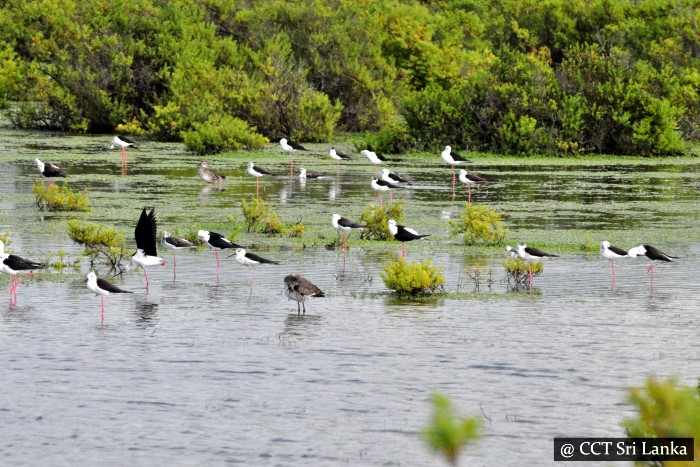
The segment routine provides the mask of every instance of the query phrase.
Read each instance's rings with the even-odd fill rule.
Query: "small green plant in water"
[[[289,233],[289,237],[296,238],[300,238],[303,236],[304,232],[304,224],[300,222],[298,222],[291,227]]]
[[[41,181],[37,181],[33,187],[36,203],[40,210],[45,211],[69,211],[88,212],[92,209],[88,205],[89,200],[86,192],[75,193],[69,189],[66,183],[60,185],[55,183],[46,188]]]
[[[79,258],[71,261],[67,256],[63,249],[59,249],[57,253],[58,259],[55,261],[46,261],[52,268],[61,272],[67,268],[80,269],[80,263]]]
[[[263,198],[252,198],[249,200],[243,199],[241,205],[241,206],[245,220],[246,226],[248,232],[254,231],[259,226],[268,218],[271,208],[266,207]]]
[[[451,231],[451,235],[463,235],[465,244],[470,245],[481,243],[488,245],[502,245],[508,231],[509,230],[502,227],[502,213],[481,204],[474,205],[470,203],[465,203],[465,208],[461,211],[459,220],[450,221]]]
[[[539,276],[543,271],[543,264],[541,261],[533,262],[528,267],[528,262],[518,257],[510,256],[508,259],[503,261],[502,264],[506,272],[507,281],[509,285],[512,284],[515,286],[524,285],[528,283],[529,279],[529,267],[531,267],[533,278]]]
[[[445,276],[441,274],[442,266],[438,267],[432,266],[430,259],[423,263],[412,262],[407,264],[405,259],[402,258],[398,261],[390,261],[385,265],[380,273],[386,287],[396,293],[412,295],[429,294],[435,293],[439,289],[445,284]]]
[[[76,221],[68,221],[69,237],[75,242],[85,247],[84,253],[90,260],[90,266],[93,267],[98,258],[102,258],[107,265],[115,271],[126,254],[125,236],[115,229],[99,224],[89,222],[83,223]]]
[[[382,207],[378,206],[373,202],[365,208],[360,219],[360,224],[365,224],[368,228],[363,230],[361,237],[363,239],[388,240],[391,236],[388,226],[388,220],[393,219],[400,225],[404,220],[404,199],[396,201],[393,205],[385,205]]]
[[[277,215],[274,211],[270,211],[270,212],[267,218],[266,223],[262,230],[262,233],[270,235],[280,235],[285,233],[287,229],[285,227],[280,221]]]
[[[443,455],[448,463],[453,466],[457,466],[459,457],[462,450],[469,443],[479,439],[482,422],[479,418],[462,417],[458,414],[451,401],[447,396],[436,392],[432,394],[433,411],[429,425],[421,431],[423,437],[434,451]]]
[[[591,241],[588,237],[584,237],[584,242],[579,249],[583,252],[588,253],[594,253],[599,251],[599,244]]]
[[[697,461],[700,455],[700,393],[699,388],[679,385],[676,379],[672,378],[666,381],[658,381],[653,378],[648,378],[645,385],[640,388],[634,388],[629,391],[629,401],[638,409],[639,417],[622,421],[629,438],[694,438],[694,457]],[[668,462],[663,465],[696,465],[692,462]],[[659,463],[649,461],[637,463],[641,465],[655,466]]]

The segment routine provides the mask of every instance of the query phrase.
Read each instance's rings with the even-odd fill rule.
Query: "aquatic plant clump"
[[[362,231],[361,238],[365,239],[386,240],[392,237],[388,227],[388,220],[393,219],[400,225],[404,220],[404,199],[396,201],[393,205],[378,206],[373,202],[365,208],[360,219],[360,224],[364,224],[368,227]]]
[[[433,411],[429,425],[420,432],[433,451],[442,454],[450,465],[456,466],[462,449],[467,445],[479,439],[482,420],[474,417],[460,417],[448,396],[435,392],[432,396]]]
[[[442,288],[445,283],[445,277],[441,272],[443,266],[438,267],[432,266],[430,259],[423,263],[412,262],[407,264],[405,258],[402,258],[398,261],[390,261],[385,265],[380,273],[386,287],[396,293],[412,295],[431,294]]]
[[[531,268],[533,278],[539,276],[543,271],[543,263],[540,261],[529,263],[518,257],[512,256],[502,262],[503,267],[506,271],[507,282],[516,286],[526,284],[529,278],[530,268]]]
[[[76,193],[70,190],[65,183],[61,185],[55,184],[45,187],[41,181],[37,181],[33,187],[36,203],[40,210],[53,212],[60,211],[85,212],[92,211],[88,205],[89,200],[86,192]]]
[[[463,235],[465,244],[470,245],[481,243],[488,245],[502,245],[508,232],[502,225],[502,216],[503,214],[482,204],[474,205],[470,203],[465,203],[465,208],[461,211],[459,220],[450,221],[451,231],[451,235]]]
[[[125,236],[115,229],[100,224],[88,222],[84,223],[76,221],[71,221],[67,224],[69,229],[68,236],[75,242],[85,247],[84,253],[90,260],[90,265],[92,268],[98,258],[103,258],[105,263],[109,265],[112,270],[116,270],[126,253]]]

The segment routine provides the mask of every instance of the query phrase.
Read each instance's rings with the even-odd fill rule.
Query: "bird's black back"
[[[156,241],[156,232],[157,228],[155,214],[154,212],[155,208],[151,209],[150,213],[146,214],[146,208],[143,208],[142,212],[135,229],[135,237],[137,248],[143,250],[146,255],[151,256],[157,256]]]
[[[16,255],[9,254],[3,261],[6,266],[15,271],[22,271],[40,269],[46,268],[44,264],[23,258]]]
[[[105,290],[111,293],[133,293],[130,291],[128,291],[121,289],[113,284],[101,278],[97,278],[97,284],[100,289]]]

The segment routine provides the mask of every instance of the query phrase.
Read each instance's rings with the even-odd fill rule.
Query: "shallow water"
[[[493,286],[481,285],[482,297],[409,302],[388,295],[377,273],[389,253],[351,247],[344,278],[342,253],[318,248],[305,249],[241,234],[237,241],[260,243],[259,254],[279,260],[282,265],[256,268],[252,290],[247,269],[224,258],[218,283],[212,251],[181,251],[177,257],[177,279],[173,280],[172,257],[162,252],[169,266],[149,269],[150,291],[140,273],[123,274],[112,281],[135,294],[107,297],[104,327],[100,322],[100,300],[86,291],[83,273],[32,279],[19,286],[17,307],[9,307],[4,276],[0,296],[0,347],[5,363],[0,370],[0,460],[5,465],[241,464],[284,465],[429,465],[437,462],[417,434],[429,419],[431,390],[447,393],[465,414],[485,417],[485,437],[463,455],[465,465],[551,465],[554,436],[624,436],[619,422],[635,412],[624,403],[626,387],[642,385],[647,375],[678,375],[683,383],[695,385],[700,366],[697,306],[700,286],[694,278],[700,266],[700,243],[685,240],[697,227],[698,166],[589,167],[573,169],[556,165],[532,167],[485,165],[477,169],[495,181],[472,195],[506,212],[511,242],[573,228],[619,232],[619,238],[636,237],[635,232],[667,231],[670,241],[657,246],[683,258],[657,268],[653,290],[642,258],[616,262],[616,285],[611,288],[609,263],[594,256],[566,254],[545,264],[545,274],[535,279],[535,293],[509,292],[502,281],[501,254],[475,255],[452,245],[444,215],[456,216],[461,204],[452,204],[449,171],[437,161],[426,169],[398,165],[421,181],[418,188],[396,196],[406,198],[407,217],[436,238],[433,244],[407,245],[410,260],[433,257],[433,263],[444,266],[448,291],[471,292],[473,284],[461,270],[477,264],[493,273]],[[119,153],[101,150],[108,137],[71,137],[6,131],[0,135],[1,230],[10,229],[13,251],[33,259],[61,247],[72,257],[80,251],[65,235],[64,219],[76,217],[131,229],[143,204],[156,205],[160,228],[208,225],[236,212],[241,199],[255,194],[255,183],[243,172],[249,154],[233,160],[217,159],[209,164],[230,177],[222,192],[206,194],[195,172],[199,159],[183,154],[180,146],[151,143],[130,154],[128,176],[119,176]],[[283,215],[304,216],[308,236],[333,234],[325,219],[336,210],[356,219],[372,195],[364,179],[372,168],[358,160],[330,180],[263,179],[263,195]],[[69,171],[71,188],[88,190],[94,212],[74,215],[40,213],[33,204],[34,157],[53,158]],[[310,301],[302,318],[282,293],[282,277],[292,272],[299,272],[325,290],[327,297]],[[296,156],[309,170],[333,173],[334,165],[318,156]],[[283,173],[288,157],[259,163]]]

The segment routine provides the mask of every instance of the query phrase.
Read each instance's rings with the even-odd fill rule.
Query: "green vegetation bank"
[[[521,154],[574,154],[583,152],[647,155],[681,155],[700,138],[700,10],[696,0],[470,0],[418,1],[309,0],[304,2],[275,0],[10,0],[0,3],[0,104],[15,127],[72,131],[143,134],[158,140],[184,141],[189,149],[201,153],[257,147],[282,136],[309,142],[325,142],[337,131],[366,132],[366,145],[380,151],[434,150],[445,144],[464,149]]]

